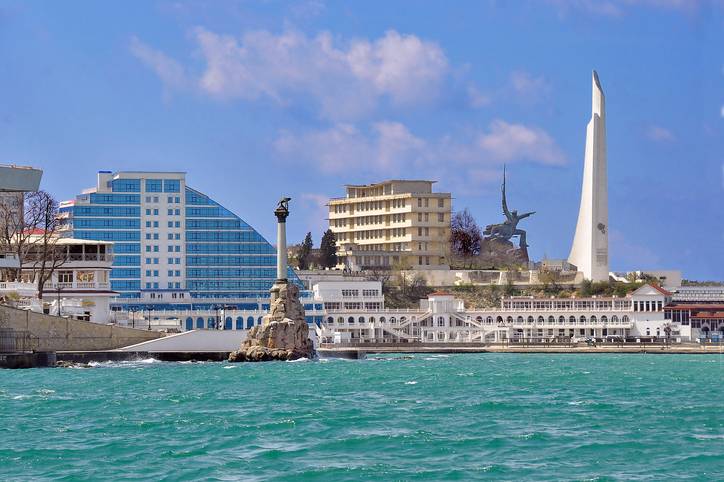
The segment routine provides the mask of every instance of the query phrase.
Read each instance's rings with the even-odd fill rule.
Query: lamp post
[[[135,313],[137,312],[138,308],[139,307],[133,306],[129,308],[130,313],[131,311],[132,321],[132,327],[135,328]]]
[[[147,305],[146,308],[148,311],[148,321],[147,330],[150,331],[151,331],[151,313],[153,309],[153,306],[149,305]]]
[[[61,293],[62,289],[60,285],[60,283],[58,283],[56,288],[57,292],[58,316],[60,317],[62,316],[61,305]]]

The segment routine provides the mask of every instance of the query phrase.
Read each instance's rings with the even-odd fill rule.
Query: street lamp
[[[133,306],[129,308],[130,313],[131,311],[132,321],[132,327],[135,328],[135,313],[137,312],[138,308],[139,307]]]
[[[147,330],[150,331],[151,329],[151,313],[153,309],[153,306],[151,305],[147,305],[146,308],[148,311],[148,321]]]
[[[57,292],[58,316],[60,317],[62,316],[61,307],[61,295],[62,287],[61,289],[60,283],[58,283],[56,288]]]

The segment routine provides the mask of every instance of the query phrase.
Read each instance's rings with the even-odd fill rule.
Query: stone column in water
[[[277,219],[277,278],[274,285],[271,290],[271,303],[277,299],[281,287],[288,283],[287,270],[288,262],[288,258],[286,238],[286,220],[289,215],[288,202],[292,199],[285,197],[280,200],[277,207],[274,212]]]
[[[229,361],[235,362],[250,361],[292,360],[304,357],[311,359],[314,355],[314,347],[309,337],[309,328],[305,320],[305,312],[299,296],[299,287],[288,280],[287,269],[286,220],[289,214],[288,205],[289,198],[281,198],[274,212],[278,222],[277,237],[277,278],[270,291],[271,300],[269,313],[263,317],[262,323],[250,329],[239,350],[230,354]]]

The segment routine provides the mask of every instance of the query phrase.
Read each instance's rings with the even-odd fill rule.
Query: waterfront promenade
[[[652,343],[599,343],[595,345],[588,345],[584,343],[573,344],[535,343],[486,344],[464,343],[410,343],[404,344],[364,343],[350,344],[321,344],[317,350],[320,357],[362,358],[367,354],[404,353],[434,353],[443,354],[466,353],[520,353],[579,354],[611,353],[632,354],[640,353],[663,354],[724,354],[724,344],[706,343],[688,343],[674,344]]]

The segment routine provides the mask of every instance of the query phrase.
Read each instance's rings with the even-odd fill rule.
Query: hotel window
[[[438,213],[438,222],[444,222],[444,213]]]
[[[422,207],[422,198],[418,198],[418,207]]]
[[[145,198],[147,203],[150,203],[151,201],[151,196],[146,196],[146,198]]]
[[[167,214],[169,215],[173,215],[173,209],[168,209]]]
[[[443,208],[444,206],[444,199],[440,198],[438,200],[438,208]]]
[[[150,217],[151,213],[151,209],[146,209],[146,215],[149,215]]]
[[[152,224],[151,223],[150,221],[146,221],[146,227],[149,228],[150,228]]]
[[[73,271],[59,271],[58,276],[58,282],[61,283],[72,283],[73,281]]]
[[[151,179],[147,179],[145,182],[145,188],[146,192],[161,192],[162,190],[162,184],[161,180]]]
[[[154,221],[153,223],[153,227],[156,228],[160,227],[159,226],[159,222],[158,221]]]
[[[180,226],[180,221],[176,221],[174,224],[176,228],[179,228]]]
[[[159,201],[159,197],[158,196],[154,196],[153,198],[153,202],[156,203],[160,202]]]

